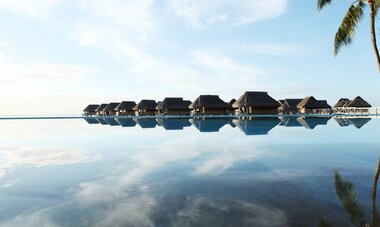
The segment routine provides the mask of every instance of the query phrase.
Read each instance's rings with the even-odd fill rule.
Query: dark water
[[[323,221],[334,226],[355,226],[353,221],[359,220],[363,223],[370,223],[372,208],[371,191],[374,173],[380,152],[380,120],[367,118],[335,119],[331,118],[301,118],[207,119],[103,119],[24,120],[0,120],[0,226],[319,226]],[[342,193],[337,193],[334,171],[338,171],[340,175]],[[358,205],[354,211],[346,204]]]

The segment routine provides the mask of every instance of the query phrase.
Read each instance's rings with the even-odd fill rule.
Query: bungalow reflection
[[[132,119],[142,128],[155,128],[157,125],[156,119],[152,118],[138,118],[136,119]]]
[[[330,117],[301,117],[297,118],[297,121],[306,128],[309,129],[314,129],[316,126],[321,125],[327,125],[327,122],[332,118]]]
[[[356,128],[359,129],[361,128],[371,120],[371,118],[335,118],[335,121],[342,127],[346,127],[352,125]]]
[[[116,120],[119,124],[120,125],[123,127],[134,127],[136,126],[136,122],[134,121],[130,118],[115,118],[115,122]]]
[[[180,119],[163,118],[159,118],[155,121],[166,130],[183,130],[184,127],[190,127],[191,125],[189,119],[183,118],[185,119],[179,118]]]
[[[235,119],[234,122],[236,126],[246,135],[264,135],[268,134],[269,131],[275,127],[280,123],[280,119],[276,117],[267,117],[263,118],[257,118],[239,119]]]
[[[266,135],[270,131],[277,126],[290,127],[303,127],[307,129],[314,129],[319,125],[327,125],[331,117],[323,117],[315,116],[311,117],[301,116],[297,117],[289,116],[282,116],[278,117],[260,117],[236,118],[232,117],[214,118],[203,118],[205,117],[195,118],[188,117],[180,118],[137,118],[119,117],[115,118],[105,117],[101,118],[97,117],[85,117],[84,120],[89,124],[97,124],[113,126],[130,127],[135,127],[137,123],[142,128],[154,128],[157,126],[161,126],[166,130],[182,130],[186,127],[190,127],[192,125],[201,132],[219,132],[221,128],[228,124],[233,128],[237,127],[246,135]],[[334,119],[340,127],[354,126],[355,128],[360,129],[369,122],[372,118],[356,118],[334,117]]]
[[[197,119],[190,119],[191,124],[195,127],[201,132],[218,132],[224,125],[229,124],[230,124],[231,120],[232,119],[227,118],[215,119],[195,118]]]

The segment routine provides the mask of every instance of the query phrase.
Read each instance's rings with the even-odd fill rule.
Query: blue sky
[[[355,40],[351,46],[342,50],[338,57],[334,57],[332,51],[334,35],[348,6],[347,1],[338,1],[318,14],[315,1],[285,0],[265,0],[239,1],[215,0],[206,1],[196,0],[134,0],[130,1],[114,0],[33,0],[0,0],[0,99],[3,106],[0,110],[0,115],[23,114],[79,114],[86,104],[126,100],[140,100],[144,98],[162,99],[167,96],[178,96],[192,100],[201,94],[218,94],[225,100],[239,97],[245,90],[266,90],[276,99],[313,95],[318,99],[326,99],[333,105],[338,98],[360,95],[376,106],[380,106],[380,78],[371,48],[368,16],[362,21]]]

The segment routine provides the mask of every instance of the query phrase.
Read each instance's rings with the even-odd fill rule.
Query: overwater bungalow
[[[116,113],[115,108],[121,103],[112,102],[114,103],[109,103],[104,109],[104,114],[108,116],[112,116],[116,115]]]
[[[340,99],[339,99],[335,105],[333,106],[333,110],[336,114],[337,113],[343,112],[344,108],[352,101],[347,98],[342,98]]]
[[[133,107],[134,112],[135,110],[135,115],[140,116],[152,116],[156,115],[156,110],[157,104],[155,100],[141,100],[137,105]]]
[[[96,109],[100,106],[96,104],[91,104],[87,106],[83,111],[83,115],[86,116],[92,116],[96,115]]]
[[[115,122],[116,120],[119,124],[120,125],[123,127],[135,127],[136,123],[136,122],[132,120],[134,119],[128,118],[115,118]]]
[[[212,118],[208,119],[190,119],[191,124],[201,132],[218,132],[224,125],[229,124],[230,120],[231,119],[223,118]]]
[[[246,135],[266,135],[266,134],[280,123],[280,119],[276,117],[265,117],[261,118],[257,118],[239,119],[234,119],[233,121],[238,128]]]
[[[228,104],[222,100],[220,99],[218,95],[200,95],[195,101],[188,106],[191,110],[191,115],[224,115],[228,114]]]
[[[152,118],[139,118],[137,119],[133,119],[140,127],[145,129],[146,128],[155,128],[157,125],[156,119]]]
[[[172,118],[159,118],[155,120],[158,121],[156,122],[166,130],[183,130],[184,127],[190,127],[191,125],[189,119],[183,118],[174,119]]]
[[[158,116],[159,115],[190,115],[190,111],[189,106],[191,103],[191,101],[185,100],[182,99],[184,98],[176,98],[172,97],[170,98],[166,98],[156,106]]]
[[[236,110],[237,115],[238,114],[277,114],[277,110],[280,106],[280,103],[274,99],[270,96],[269,96],[267,92],[247,91],[233,104],[233,106]]]
[[[100,104],[98,108],[96,108],[95,112],[96,110],[96,114],[97,116],[101,116],[105,115],[104,108],[105,110],[105,107],[109,104],[101,104],[101,106]]]
[[[310,129],[314,129],[316,126],[321,125],[327,125],[327,122],[332,118],[330,117],[308,117],[302,116],[297,118],[297,121],[305,127],[305,128]]]
[[[299,108],[301,114],[330,114],[332,109],[330,105],[329,106],[326,100],[317,100],[312,96],[307,96],[309,97],[305,97],[298,105],[297,103],[297,108]]]
[[[135,111],[133,109],[134,106],[136,106],[136,103],[133,101],[122,101],[115,109],[116,115],[119,116],[131,116],[135,115]]]
[[[351,102],[346,105],[344,109],[349,113],[360,114],[368,114],[369,112],[369,110],[372,106],[365,100],[359,96],[358,96],[351,101]]]
[[[294,114],[298,114],[300,113],[300,109],[296,106],[303,100],[301,99],[284,99],[280,107],[278,108],[278,112],[281,114],[285,114],[289,115]]]

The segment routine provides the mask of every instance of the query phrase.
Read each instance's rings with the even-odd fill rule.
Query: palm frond
[[[380,0],[374,0],[373,4],[374,6],[374,13],[375,17],[376,17],[380,7]]]
[[[330,4],[332,0],[317,0],[317,7],[318,11],[322,10],[326,5]]]
[[[342,45],[347,45],[351,43],[355,36],[356,30],[356,28],[358,24],[363,17],[365,6],[366,8],[366,3],[362,1],[358,1],[355,5],[351,5],[346,14],[335,36],[334,49],[334,55],[337,55]]]
[[[355,225],[360,226],[364,226],[365,222],[365,215],[363,210],[357,199],[357,193],[355,187],[351,182],[347,181],[345,181],[339,173],[338,171],[335,171],[334,177],[335,183],[335,189],[338,196],[346,212],[350,218],[350,219]]]

